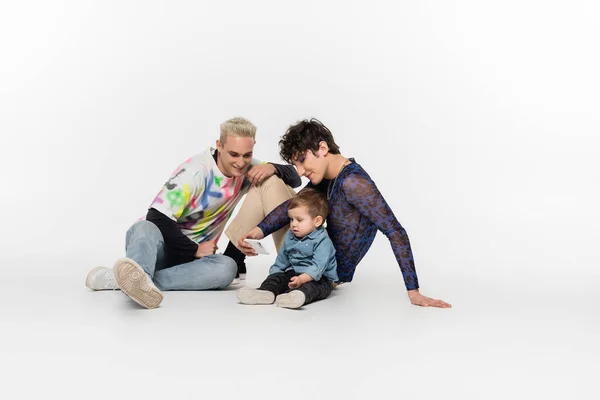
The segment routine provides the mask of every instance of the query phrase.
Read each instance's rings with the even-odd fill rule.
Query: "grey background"
[[[598,398],[590,379],[598,359],[598,240],[600,98],[599,5],[591,1],[395,1],[212,2],[102,1],[2,2],[0,6],[0,92],[2,253],[1,262],[2,367],[12,399],[52,393],[68,398],[138,395],[148,397],[264,398],[274,389],[261,389],[266,381],[288,398],[397,398],[412,395],[422,398]],[[233,290],[215,293],[168,293],[160,310],[140,311],[119,293],[91,293],[82,285],[88,270],[97,265],[109,266],[123,254],[125,230],[140,216],[179,162],[215,143],[219,122],[238,114],[258,125],[256,157],[278,162],[277,141],[291,123],[314,115],[332,130],[344,155],[354,157],[370,173],[410,236],[423,293],[453,303],[453,310],[421,309],[408,305],[403,282],[386,238],[381,233],[358,269],[353,283],[337,290],[332,298],[299,312],[237,305]],[[270,257],[249,260],[248,285],[258,284],[266,275]]]

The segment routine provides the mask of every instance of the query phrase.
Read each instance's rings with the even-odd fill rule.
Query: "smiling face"
[[[323,218],[320,216],[312,217],[309,212],[308,208],[305,206],[299,206],[288,210],[288,215],[290,219],[290,228],[293,234],[297,237],[303,237],[311,233],[323,223]]]
[[[327,157],[324,156],[328,154],[328,148],[326,142],[321,142],[318,150],[315,152],[308,150],[295,156],[292,161],[293,164],[296,168],[299,175],[306,177],[315,185],[321,182],[324,177],[329,165]]]
[[[216,144],[218,152],[217,163],[219,170],[227,177],[243,176],[247,171],[251,163],[255,141],[254,138],[248,137],[239,137],[227,135],[225,140],[222,144],[220,140],[217,140]]]

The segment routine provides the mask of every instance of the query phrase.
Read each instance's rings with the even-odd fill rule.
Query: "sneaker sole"
[[[135,261],[126,258],[117,261],[113,268],[116,281],[122,292],[129,296],[133,300],[140,305],[146,308],[151,309],[158,307],[163,299],[162,293],[156,289],[150,286],[147,282],[148,277],[142,267],[138,265]]]
[[[295,289],[294,291],[284,294],[277,296],[276,301],[276,306],[284,308],[290,308],[294,309],[302,307],[304,305],[306,298],[304,293]]]
[[[248,289],[243,288],[237,291],[236,294],[239,301],[244,304],[251,305],[267,305],[271,304],[275,301],[275,297],[273,293],[267,291]]]

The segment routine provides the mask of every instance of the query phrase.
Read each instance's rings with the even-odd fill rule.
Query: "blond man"
[[[287,184],[297,187],[302,182],[292,166],[262,163],[253,157],[256,128],[250,121],[240,117],[223,122],[220,127],[220,136],[216,143],[216,149],[210,148],[180,164],[151,203],[145,216],[129,229],[126,236],[126,257],[118,260],[112,269],[101,267],[94,268],[87,276],[86,285],[93,290],[119,289],[137,303],[146,308],[157,308],[163,299],[163,291],[176,290],[206,290],[223,288],[231,284],[237,273],[236,261],[226,255],[216,254],[217,243],[229,218],[240,199],[252,189],[269,198],[269,182],[278,181],[291,192],[294,191]]]

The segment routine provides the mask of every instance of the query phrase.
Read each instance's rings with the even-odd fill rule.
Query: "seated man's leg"
[[[137,222],[128,229],[126,236],[126,257],[136,262],[151,279],[156,268],[164,263],[165,253],[163,237],[158,228],[152,223],[148,221],[143,220]],[[114,290],[120,288],[115,279],[114,269],[103,267],[96,267],[89,272],[86,281],[86,286],[93,290]],[[116,263],[120,264],[124,260],[120,260]]]
[[[166,256],[164,240],[159,228],[153,223],[149,221],[143,220],[135,223],[128,231],[126,235],[126,257],[131,259],[139,264],[150,278],[153,278],[158,263],[163,263]]]
[[[288,186],[278,177],[272,176],[266,180],[259,186],[253,187],[248,193],[241,207],[239,212],[230,224],[225,233],[235,246],[240,237],[256,226],[263,220],[265,216],[282,203],[291,198],[296,194],[294,190]],[[282,247],[286,231],[290,228],[286,226],[279,231],[273,233],[273,238],[277,252]]]
[[[219,289],[224,288],[231,284],[237,272],[237,267],[235,261],[228,257],[223,255],[209,255],[184,264],[176,265],[168,268],[157,270],[154,274],[154,283],[162,290],[202,290]]]
[[[152,222],[143,220],[136,223],[128,230],[126,237],[126,257],[117,261],[113,269],[116,282],[123,292],[139,304],[147,308],[156,308],[162,301],[164,295],[157,289],[152,280],[158,263],[163,263],[165,257],[164,240],[160,231]]]

